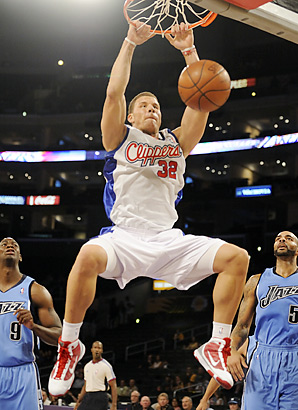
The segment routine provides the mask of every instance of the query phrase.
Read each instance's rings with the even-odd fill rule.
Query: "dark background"
[[[128,27],[122,11],[122,1],[60,0],[42,1],[2,0],[0,12],[0,150],[59,150],[76,149],[93,150],[102,149],[99,122],[111,66],[120,48]],[[258,273],[266,266],[274,264],[272,249],[274,236],[280,231],[286,229],[298,232],[298,167],[297,144],[258,150],[193,156],[188,159],[187,174],[193,181],[185,187],[184,198],[178,208],[180,218],[176,225],[186,232],[219,237],[246,248],[252,256],[249,274]],[[20,243],[23,256],[22,270],[47,286],[53,295],[59,314],[63,316],[66,279],[80,246],[91,236],[98,234],[100,228],[108,224],[102,205],[103,176],[97,173],[102,171],[103,161],[87,161],[83,163],[48,163],[42,164],[0,163],[1,195],[41,195],[56,194],[61,196],[61,203],[58,207],[0,206],[0,236],[12,236]],[[219,16],[208,28],[195,28],[195,42],[201,58],[215,60],[227,69],[232,80],[255,77],[255,87],[232,90],[229,101],[220,109],[211,114],[202,142],[269,136],[298,132],[298,79],[297,44],[229,19]],[[145,89],[155,92],[160,100],[163,113],[163,126],[173,128],[179,125],[184,108],[178,96],[177,83],[179,75],[184,66],[184,58],[163,38],[157,36],[135,50],[131,79],[127,91],[127,100]],[[124,291],[119,291],[116,283],[100,279],[97,295],[102,301],[95,308],[100,324],[111,294],[120,300],[128,293],[136,304],[136,315],[147,315],[150,310],[137,296],[140,292],[148,298],[157,297],[146,280],[138,279],[135,284],[143,289],[138,293],[132,284]],[[273,184],[273,195],[269,197],[235,199],[235,186]],[[176,298],[200,293],[210,299],[213,278],[186,292],[169,291]],[[56,65],[59,59],[64,59],[64,66]],[[210,305],[206,312],[206,321],[210,314]]]

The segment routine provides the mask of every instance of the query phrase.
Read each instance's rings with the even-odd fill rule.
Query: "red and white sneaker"
[[[59,396],[63,395],[70,389],[72,384],[74,380],[74,374],[76,366],[79,360],[84,356],[85,352],[85,347],[83,343],[79,340],[72,342],[63,342],[60,335],[58,342],[58,353],[57,360],[52,371],[50,375],[48,386],[49,393],[55,396]]]
[[[218,338],[211,338],[209,341],[194,351],[194,356],[211,376],[226,389],[231,389],[234,383],[233,379],[231,375],[227,369],[227,357],[230,356],[230,338],[226,338],[222,339]]]

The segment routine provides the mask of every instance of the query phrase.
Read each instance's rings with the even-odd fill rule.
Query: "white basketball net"
[[[150,24],[153,32],[159,34],[169,33],[171,31],[171,27],[182,22],[189,24],[190,29],[199,25],[206,26],[212,22],[216,16],[216,14],[204,9],[201,9],[197,11],[189,4],[187,0],[126,0],[124,7],[124,14],[129,23],[134,20],[138,20],[146,24]]]

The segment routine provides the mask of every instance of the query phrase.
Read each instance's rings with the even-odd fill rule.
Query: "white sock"
[[[213,322],[213,326],[212,337],[221,338],[221,339],[225,338],[229,338],[231,333],[232,325],[223,323]]]
[[[79,323],[69,323],[64,320],[63,321],[63,325],[61,339],[63,341],[68,341],[72,342],[78,339],[81,326],[82,326],[83,322]]]

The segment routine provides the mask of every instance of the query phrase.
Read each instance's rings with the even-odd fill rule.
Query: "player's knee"
[[[75,263],[78,267],[81,274],[89,276],[96,275],[105,271],[107,262],[106,253],[101,247],[97,246],[83,246],[80,250]]]
[[[231,263],[235,266],[236,266],[239,273],[240,274],[246,275],[250,258],[248,252],[244,249],[239,247],[235,247],[233,258],[231,259]]]
[[[219,273],[224,272],[228,272],[233,273],[233,275],[237,274],[239,276],[244,277],[247,273],[249,261],[249,256],[247,251],[242,248],[232,244],[227,243],[220,247],[217,253],[215,258],[213,267],[215,272]]]
[[[249,257],[248,252],[244,249],[235,245],[231,244],[227,244],[220,249],[221,253],[221,271],[236,271],[239,275],[246,274],[248,266],[249,261]]]

